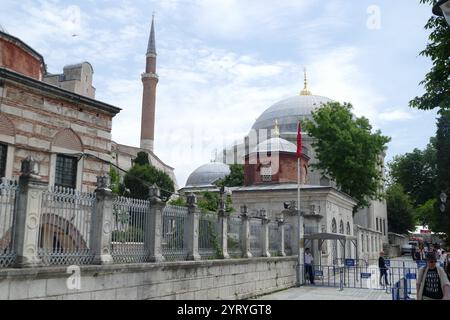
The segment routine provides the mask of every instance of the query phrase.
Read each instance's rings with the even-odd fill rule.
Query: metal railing
[[[242,225],[242,221],[240,217],[231,216],[227,219],[228,227],[227,225],[228,237],[227,242],[229,255],[233,258],[240,258],[242,255],[241,241]]]
[[[281,233],[279,225],[277,222],[270,222],[269,225],[269,251],[271,255],[272,256],[278,256],[281,248]]]
[[[94,193],[84,193],[68,188],[54,187],[43,193],[40,214],[40,222],[38,242],[38,255],[44,264],[51,265],[80,264],[88,264],[92,262],[93,258],[89,248],[89,241],[92,215],[96,199]]]
[[[217,258],[220,251],[219,242],[220,235],[217,215],[213,213],[206,214],[200,214],[199,221],[199,228],[198,245],[199,253],[202,259],[210,259]]]
[[[257,257],[261,256],[262,252],[261,241],[262,222],[260,219],[250,218],[250,251],[253,257]]]
[[[184,227],[186,223],[188,211],[188,208],[179,206],[168,205],[163,209],[162,224],[162,253],[166,260],[169,261],[185,260],[187,256],[187,249],[184,243]]]
[[[144,246],[145,236],[149,234],[146,229],[149,210],[150,205],[149,201],[123,197],[116,197],[113,202],[113,218],[114,222],[112,231],[111,246],[111,254],[114,262],[119,263],[148,262],[149,252]]]
[[[291,224],[287,223],[285,225],[284,238],[285,248],[285,252],[287,256],[295,255],[296,253],[293,252],[291,244],[291,240],[293,232],[293,227]]]
[[[7,267],[14,264],[16,256],[13,245],[14,233],[14,225],[15,209],[18,190],[18,186],[17,182],[1,178],[0,183],[0,267]]]

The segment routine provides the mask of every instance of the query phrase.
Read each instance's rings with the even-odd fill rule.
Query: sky
[[[425,92],[419,83],[432,66],[429,59],[418,54],[426,47],[429,33],[423,28],[431,14],[431,8],[414,0],[321,0],[94,0],[67,1],[63,0],[1,0],[0,25],[9,33],[19,38],[43,55],[50,73],[61,73],[65,65],[86,61],[93,65],[97,99],[123,109],[113,120],[112,139],[119,143],[139,147],[142,92],[141,74],[145,69],[145,56],[153,12],[155,16],[158,82],[156,105],[155,154],[174,169],[178,184],[182,188],[191,172],[214,157],[215,151],[242,141],[258,116],[275,102],[297,95],[303,87],[303,69],[307,68],[310,88],[313,94],[325,96],[337,101],[353,103],[355,115],[367,117],[374,128],[391,137],[386,156],[387,163],[396,155],[424,148],[436,131],[436,111],[423,111],[410,108],[407,102]]]

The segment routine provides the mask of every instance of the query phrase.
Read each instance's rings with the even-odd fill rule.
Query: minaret
[[[141,126],[141,135],[140,148],[149,151],[153,152],[154,142],[155,114],[156,87],[158,82],[158,76],[156,73],[156,57],[157,57],[155,45],[154,18],[153,14],[152,19],[151,30],[148,45],[146,56],[146,71],[142,74],[143,92]]]

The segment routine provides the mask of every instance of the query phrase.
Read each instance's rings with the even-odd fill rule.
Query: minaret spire
[[[308,80],[307,75],[306,68],[304,68],[304,88],[300,93],[300,95],[311,95],[311,93],[308,89]]]
[[[155,14],[153,11],[152,18],[151,29],[149,38],[147,50],[147,54],[152,54],[156,55],[156,48],[155,39],[154,22],[154,18]]]
[[[152,18],[151,28],[147,50],[146,57],[146,71],[142,74],[143,90],[142,110],[141,123],[141,135],[140,148],[146,151],[153,151],[154,141],[155,115],[156,89],[158,81],[158,76],[156,73],[156,58],[157,58],[155,41],[154,12]]]

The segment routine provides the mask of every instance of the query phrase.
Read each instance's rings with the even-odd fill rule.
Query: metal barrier
[[[84,193],[68,188],[55,187],[43,193],[40,214],[40,226],[38,240],[38,255],[44,264],[51,265],[82,264],[90,264],[94,258],[89,249],[89,243],[91,223],[91,218],[96,199],[94,193]]]
[[[331,266],[315,265],[313,269],[315,277],[315,285],[340,288],[340,290],[347,288],[371,289],[380,290],[384,290],[389,293],[390,289],[394,287],[393,284],[398,282],[402,279],[406,280],[405,288],[408,294],[415,294],[415,281],[417,269],[415,268],[391,267],[387,269],[387,277],[388,283],[385,283],[385,276],[381,277],[381,273],[378,267],[341,266],[332,265]]]
[[[1,178],[0,183],[0,267],[7,267],[13,265],[16,258],[16,254],[14,251],[13,243],[14,235],[14,222],[16,201],[18,190],[18,186],[17,182]]]
[[[162,253],[167,261],[172,261],[185,260],[187,253],[186,245],[184,242],[184,227],[186,223],[188,211],[188,208],[179,206],[168,205],[164,207],[162,221]]]
[[[198,245],[199,253],[202,259],[210,259],[217,258],[219,254],[220,248],[219,239],[220,235],[217,215],[211,213],[207,214],[200,214],[199,221],[199,230]]]
[[[227,242],[229,255],[233,258],[239,258],[242,256],[241,239],[241,234],[242,222],[241,218],[237,217],[230,216],[227,220],[228,225],[227,227],[228,237]]]
[[[261,256],[262,252],[261,241],[261,230],[262,224],[261,220],[252,218],[250,220],[250,251],[253,257],[256,257]]]
[[[145,249],[144,242],[144,238],[147,234],[145,228],[150,206],[149,201],[122,197],[116,197],[113,202],[113,215],[114,223],[112,232],[111,247],[111,255],[115,263],[125,263],[148,262],[149,252]]]
[[[268,228],[269,226],[269,251],[271,255],[272,256],[276,256],[279,254],[281,247],[281,233],[279,224],[276,222],[270,222]]]

